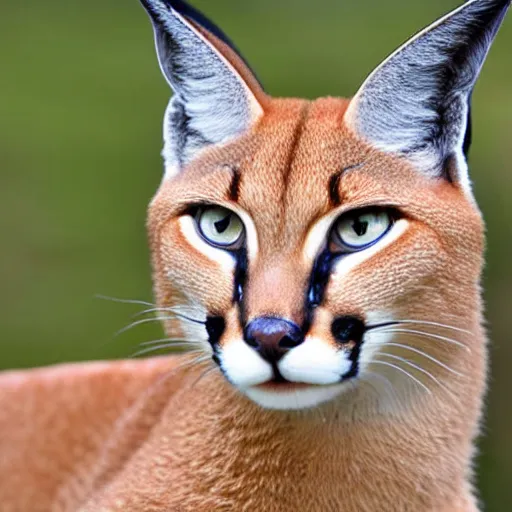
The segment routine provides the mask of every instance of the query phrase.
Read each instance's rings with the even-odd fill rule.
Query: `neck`
[[[173,377],[162,380],[142,398],[117,432],[98,477],[102,484],[110,477],[111,483],[104,487],[95,505],[113,504],[117,496],[135,493],[132,504],[141,506],[150,495],[189,510],[245,509],[258,510],[343,510],[347,512],[365,510],[400,510],[462,512],[476,511],[469,484],[472,447],[480,403],[479,398],[469,402],[456,392],[426,394],[419,391],[395,395],[393,399],[381,394],[377,386],[358,386],[330,404],[309,411],[289,412],[264,410],[233,389],[218,372],[211,373],[198,381],[200,370],[181,375],[178,389]]]

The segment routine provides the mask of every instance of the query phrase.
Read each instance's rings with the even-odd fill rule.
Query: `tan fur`
[[[297,319],[301,314],[295,306],[308,274],[300,249],[306,229],[329,209],[326,181],[338,168],[365,161],[365,167],[346,174],[339,183],[344,208],[379,203],[402,205],[413,225],[406,235],[338,283],[331,285],[325,308],[330,314],[363,313],[368,307],[391,306],[405,317],[432,319],[472,330],[474,336],[459,336],[469,350],[417,339],[408,341],[420,347],[430,342],[429,351],[464,375],[460,378],[434,365],[429,369],[451,389],[449,393],[434,387],[434,394],[399,394],[397,408],[378,412],[383,397],[369,387],[357,388],[318,410],[288,413],[265,411],[234,390],[217,371],[196,382],[201,369],[171,371],[180,358],[141,362],[69,367],[3,375],[0,388],[0,429],[4,443],[0,461],[2,510],[203,510],[217,510],[472,511],[476,509],[470,492],[472,441],[476,433],[485,379],[485,338],[481,328],[479,289],[483,230],[479,212],[453,184],[424,180],[404,162],[373,152],[343,127],[344,100],[322,99],[312,103],[295,100],[275,100],[254,132],[235,144],[209,151],[173,182],[164,182],[150,209],[149,221],[157,297],[160,305],[170,306],[175,295],[169,282],[181,280],[181,288],[207,306],[225,312],[232,307],[230,278],[187,248],[175,223],[180,204],[191,197],[225,202],[233,165],[239,167],[242,177],[239,206],[252,214],[261,238],[260,256],[251,273],[249,316],[275,312]],[[280,297],[263,294],[267,282],[285,282],[289,292]],[[240,326],[228,324],[228,329],[240,330]],[[387,378],[401,380],[391,372]]]
[[[304,296],[313,264],[304,247],[320,219],[365,206],[394,206],[409,221],[405,234],[341,277],[332,275],[323,304],[316,310],[310,333],[327,345],[336,345],[330,330],[333,318],[352,314],[366,319],[373,312],[392,311],[395,319],[413,319],[447,324],[459,330],[431,325],[427,331],[436,338],[395,333],[394,341],[405,341],[412,351],[397,346],[379,347],[376,352],[404,358],[429,374],[411,370],[423,387],[389,367],[370,362],[371,373],[351,384],[335,400],[307,411],[270,411],[258,406],[231,385],[212,362],[195,362],[196,354],[151,359],[146,361],[72,365],[25,372],[9,372],[0,377],[0,507],[2,512],[75,511],[210,511],[477,512],[472,486],[473,441],[478,432],[486,373],[486,338],[483,330],[480,291],[484,229],[478,208],[458,184],[423,176],[404,159],[376,151],[349,128],[344,117],[351,100],[328,98],[312,101],[268,98],[241,61],[223,42],[196,27],[225,57],[253,91],[264,112],[249,132],[226,145],[208,148],[172,180],[164,180],[149,209],[148,222],[156,299],[159,307],[189,306],[226,318],[227,326],[220,342],[222,348],[243,337],[237,304],[233,303],[233,274],[190,245],[179,224],[185,210],[194,203],[225,205],[252,218],[259,246],[249,265],[244,301],[248,320],[265,315],[282,317],[299,324],[304,321]],[[182,335],[196,342],[177,317],[164,325],[169,336]],[[229,196],[235,173],[240,177],[236,202]],[[333,206],[331,184],[337,185],[340,204]],[[441,341],[447,337],[457,338],[457,345]],[[345,168],[338,182],[331,178]]]

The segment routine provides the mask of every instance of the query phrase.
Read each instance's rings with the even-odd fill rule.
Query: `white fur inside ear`
[[[448,160],[455,161],[456,169],[454,175],[469,198],[473,198],[464,153],[468,122],[471,94],[491,45],[510,3],[490,0],[470,0],[428,27],[403,45],[387,59],[369,76],[351,102],[345,114],[344,122],[353,131],[378,150],[399,155],[410,161],[423,174],[432,178],[446,178],[446,167]]]
[[[224,250],[212,246],[202,239],[197,229],[195,220],[190,216],[181,216],[178,222],[181,232],[191,247],[208,258],[214,263],[218,265],[227,273],[232,273],[236,267],[236,263],[234,257]]]
[[[172,123],[169,121],[173,107],[173,102],[174,98],[172,98],[169,103],[164,114],[163,129],[164,146],[161,154],[164,160],[164,168],[165,170],[163,180],[171,179],[179,174],[181,167],[179,156],[175,150],[179,133],[175,134],[175,130]]]
[[[167,108],[164,121],[164,139],[165,179],[171,178],[209,146],[220,144],[225,144],[246,132],[263,115],[263,109],[252,90],[242,76],[214,44],[185,16],[162,0],[153,0],[148,3],[147,9],[153,21],[156,47],[162,73],[175,93]],[[200,19],[192,19],[196,24],[201,25]]]

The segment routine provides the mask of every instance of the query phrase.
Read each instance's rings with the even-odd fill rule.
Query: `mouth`
[[[321,387],[314,384],[301,383],[297,382],[292,382],[282,379],[274,379],[253,387],[262,391],[280,393],[295,392],[307,389],[313,387]]]
[[[264,383],[245,389],[245,394],[254,402],[267,409],[276,410],[302,410],[315,408],[324,403],[330,402],[343,392],[346,388],[346,384],[343,382],[327,385],[270,380]]]
[[[331,400],[344,391],[352,387],[346,383],[357,377],[359,372],[359,358],[365,326],[361,318],[351,317],[338,317],[332,324],[332,339],[307,334],[296,325],[285,319],[270,317],[260,317],[251,321],[243,337],[226,340],[221,344],[213,344],[215,360],[228,381],[254,401],[266,408],[284,410],[310,408]]]

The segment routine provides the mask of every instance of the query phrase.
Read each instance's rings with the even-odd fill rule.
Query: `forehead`
[[[295,239],[301,239],[306,228],[313,222],[339,204],[339,183],[345,172],[363,163],[368,156],[369,151],[349,134],[343,123],[343,117],[349,101],[344,99],[327,98],[310,102],[298,100],[278,100],[273,103],[268,113],[253,134],[246,157],[240,167],[239,193],[237,199],[238,204],[252,216],[262,239],[272,240],[275,250],[275,244],[292,248]]]
[[[303,245],[305,233],[322,217],[339,206],[348,207],[366,206],[402,196],[405,187],[419,188],[419,173],[411,171],[403,162],[378,152],[352,134],[345,126],[343,120],[349,99],[322,98],[313,102],[290,99],[272,100],[262,119],[250,133],[233,143],[208,150],[175,179],[163,183],[151,210],[153,220],[165,219],[170,205],[178,212],[180,206],[195,203],[221,204],[228,206],[233,201],[252,218],[258,233],[260,252],[275,254],[293,251]]]

